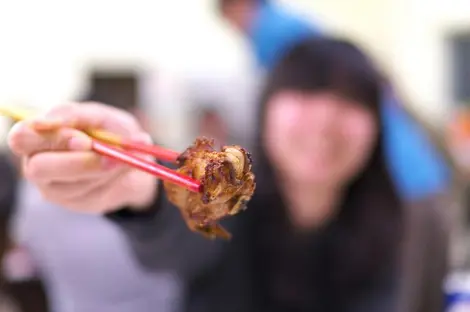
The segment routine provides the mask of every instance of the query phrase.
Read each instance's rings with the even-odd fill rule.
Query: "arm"
[[[158,195],[153,204],[147,210],[135,211],[125,208],[106,216],[124,231],[127,237],[130,245],[138,260],[146,269],[154,271],[159,270],[169,270],[186,277],[190,277],[212,267],[218,260],[221,255],[225,242],[221,241],[212,241],[204,238],[200,235],[192,232],[188,229],[180,214],[179,210],[167,201],[163,188],[163,183],[159,183],[159,190]]]

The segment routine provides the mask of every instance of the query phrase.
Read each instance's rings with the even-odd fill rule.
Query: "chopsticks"
[[[101,155],[117,160],[153,175],[159,178],[173,183],[183,187],[193,192],[201,192],[202,188],[200,182],[185,175],[183,175],[175,171],[153,162],[144,160],[129,153],[123,150],[121,150],[100,142],[94,139],[92,143],[92,150]]]
[[[126,150],[133,151],[145,154],[151,155],[160,160],[169,162],[176,163],[178,156],[179,158],[180,153],[170,150],[164,148],[156,145],[145,144],[129,140],[104,131],[98,130],[87,130],[86,133],[90,136],[102,142],[121,147]]]
[[[130,151],[138,152],[144,154],[150,155],[159,160],[175,162],[179,156],[178,152],[169,150],[159,146],[135,142],[101,130],[87,130],[83,131],[93,139],[92,144],[92,150],[101,155],[124,163],[140,170],[144,171],[157,177],[185,188],[193,192],[201,192],[202,187],[199,181],[158,164],[138,157],[131,154]],[[0,107],[0,114],[18,121],[26,119],[33,115],[29,112],[15,108],[10,108]]]

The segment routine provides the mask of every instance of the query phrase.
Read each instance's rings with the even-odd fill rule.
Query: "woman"
[[[86,212],[105,213],[123,229],[142,264],[155,272],[165,271],[173,274],[180,283],[179,296],[187,302],[187,311],[371,311],[428,312],[441,311],[441,283],[445,272],[446,244],[445,224],[436,201],[422,207],[409,207],[399,199],[383,162],[380,111],[381,76],[365,55],[353,45],[345,41],[326,39],[307,39],[294,47],[279,63],[270,76],[260,110],[260,127],[256,157],[258,188],[247,212],[226,221],[235,238],[231,244],[208,241],[188,231],[175,208],[168,203],[161,187],[155,191],[155,181],[140,172],[118,165],[99,161],[99,157],[90,152],[91,141],[76,130],[64,129],[46,138],[31,130],[29,122],[18,125],[11,133],[10,142],[12,149],[25,158],[25,172],[47,198],[65,207]],[[72,123],[87,127],[99,126],[123,135],[142,136],[142,130],[120,112],[102,105],[90,104],[80,108],[65,106],[54,110],[43,119],[32,122],[53,127]]]
[[[362,305],[379,304],[381,312],[396,304],[401,270],[399,259],[406,233],[406,222],[410,216],[391,180],[384,158],[382,125],[380,111],[382,77],[368,58],[356,47],[347,41],[324,39],[312,39],[298,44],[280,61],[271,74],[261,108],[258,158],[258,189],[250,210],[254,215],[253,249],[256,261],[254,268],[257,283],[262,292],[264,308],[271,311],[298,309],[302,311],[345,311],[354,306],[360,307],[354,311],[363,311]],[[429,285],[439,297],[441,284]]]

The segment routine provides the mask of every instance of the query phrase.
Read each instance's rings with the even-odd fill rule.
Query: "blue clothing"
[[[392,175],[398,190],[404,198],[409,200],[418,199],[437,192],[445,190],[450,184],[451,173],[443,157],[431,143],[424,130],[419,127],[391,96],[387,96],[383,115],[386,155]],[[321,33],[318,27],[309,23],[295,15],[276,5],[265,3],[260,8],[255,22],[249,36],[255,54],[260,65],[266,69],[271,68],[279,57],[295,42],[308,36]]]
[[[290,46],[296,42],[315,33],[320,34],[320,30],[288,11],[275,5],[269,4],[263,4],[258,11],[256,19],[253,24],[249,36],[256,58],[260,66],[264,68],[271,68],[284,51]]]
[[[385,103],[382,113],[383,126],[385,139],[385,151],[389,166],[399,192],[404,198],[413,200],[421,198],[433,193],[445,190],[450,184],[451,176],[450,169],[447,165],[443,155],[440,155],[436,147],[431,143],[424,130],[408,115],[391,95],[384,98]]]

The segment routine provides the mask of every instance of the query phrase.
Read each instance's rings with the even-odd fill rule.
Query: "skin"
[[[333,216],[342,196],[342,190],[347,186],[348,182],[362,170],[368,159],[374,146],[377,136],[377,126],[372,114],[361,105],[329,93],[305,94],[293,91],[282,91],[272,97],[268,105],[264,143],[268,156],[277,170],[289,204],[289,210],[292,221],[302,228],[314,227],[325,222]]]
[[[225,5],[221,10],[222,16],[225,19],[233,26],[241,32],[245,34],[248,32],[251,24],[254,19],[254,15],[256,14],[257,6],[256,1],[246,0],[241,0],[235,1],[233,3]]]
[[[17,123],[9,133],[8,143],[13,153],[21,159],[23,172],[26,178],[38,187],[44,198],[51,202],[76,211],[88,213],[103,213],[110,212],[125,206],[129,206],[133,209],[142,209],[152,202],[156,195],[156,178],[150,175],[100,156],[91,151],[91,139],[83,133],[73,128],[98,128],[142,142],[151,142],[149,134],[144,131],[134,117],[129,113],[112,107],[97,103],[76,103],[56,107],[45,114],[34,119]]]
[[[215,141],[215,146],[223,146],[226,142],[226,134],[227,132],[225,124],[222,118],[217,113],[209,112],[202,116],[199,127],[199,136],[204,136],[209,138],[213,138]]]

